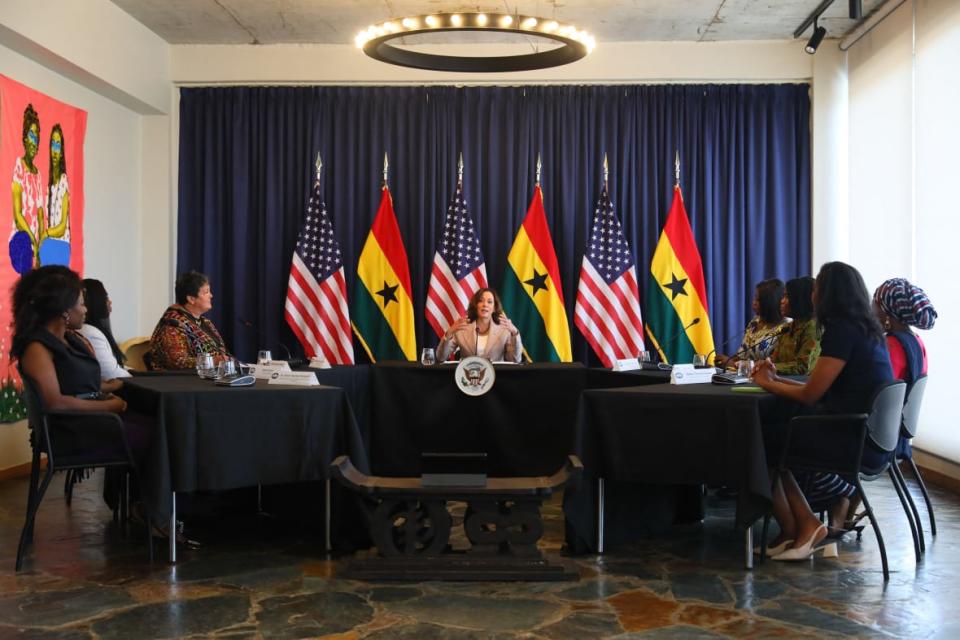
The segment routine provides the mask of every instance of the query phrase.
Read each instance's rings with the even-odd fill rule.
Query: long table
[[[583,394],[576,428],[577,452],[584,464],[585,476],[579,486],[565,493],[564,509],[568,522],[568,545],[603,552],[603,487],[612,483],[678,484],[716,484],[739,488],[735,525],[748,532],[751,524],[770,509],[771,489],[763,443],[761,415],[773,409],[777,398],[767,393],[742,393],[729,386],[660,384],[630,388],[585,390]]]
[[[176,493],[181,492],[224,490],[242,487],[328,479],[329,463],[338,455],[348,454],[356,467],[369,472],[366,448],[346,392],[338,387],[296,387],[272,385],[260,380],[252,387],[223,387],[194,376],[173,375],[137,377],[126,380],[123,392],[131,410],[154,417],[156,424],[141,472],[144,498],[161,517],[169,517],[172,531],[176,516]],[[171,561],[176,559],[175,536],[171,535]]]

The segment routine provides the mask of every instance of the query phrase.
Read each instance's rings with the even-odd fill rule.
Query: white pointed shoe
[[[821,536],[819,541],[817,538],[822,530],[826,534],[827,529],[826,525],[821,525],[814,532],[806,542],[799,547],[787,549],[781,553],[773,557],[774,560],[781,561],[795,561],[804,560],[810,557],[815,553],[822,551],[825,557],[838,557],[837,548],[835,543],[829,543],[826,545],[820,545],[825,536]]]
[[[794,540],[790,539],[772,547],[768,547],[766,552],[768,559],[778,555],[783,552],[793,544]],[[758,546],[753,549],[755,555],[760,555],[762,552],[762,546]]]

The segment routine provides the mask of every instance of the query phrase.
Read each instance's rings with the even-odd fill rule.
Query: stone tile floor
[[[36,527],[36,538],[21,574],[12,571],[24,511],[26,480],[0,482],[0,638],[315,638],[487,639],[865,637],[960,638],[960,497],[933,489],[940,535],[928,543],[925,559],[916,566],[906,522],[889,482],[883,480],[867,485],[881,520],[893,574],[884,586],[875,538],[868,529],[859,543],[852,536],[841,545],[841,558],[789,564],[769,562],[752,571],[742,569],[742,535],[732,529],[732,502],[710,499],[704,524],[674,528],[667,535],[648,536],[610,554],[575,559],[582,578],[576,583],[362,583],[337,577],[343,559],[325,559],[317,536],[302,525],[253,516],[232,517],[226,526],[198,525],[188,533],[205,541],[203,549],[184,553],[176,567],[161,561],[148,565],[143,535],[121,538],[99,496],[101,480],[96,476],[78,485],[71,508],[66,506],[59,475],[44,501]],[[545,510],[548,532],[544,546],[550,553],[559,550],[562,533],[561,505],[554,501]]]

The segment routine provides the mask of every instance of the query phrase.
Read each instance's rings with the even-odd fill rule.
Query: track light
[[[849,18],[855,20],[859,20],[862,16],[862,0],[849,0],[848,7],[849,5]]]
[[[805,47],[805,52],[812,55],[816,52],[826,34],[826,30],[825,27],[819,26],[815,20],[814,25],[814,30]]]

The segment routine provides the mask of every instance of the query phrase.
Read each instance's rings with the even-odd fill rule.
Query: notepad
[[[757,394],[768,393],[763,388],[758,386],[752,385],[739,385],[737,386],[733,386],[730,388],[731,392],[744,393],[752,393]]]

